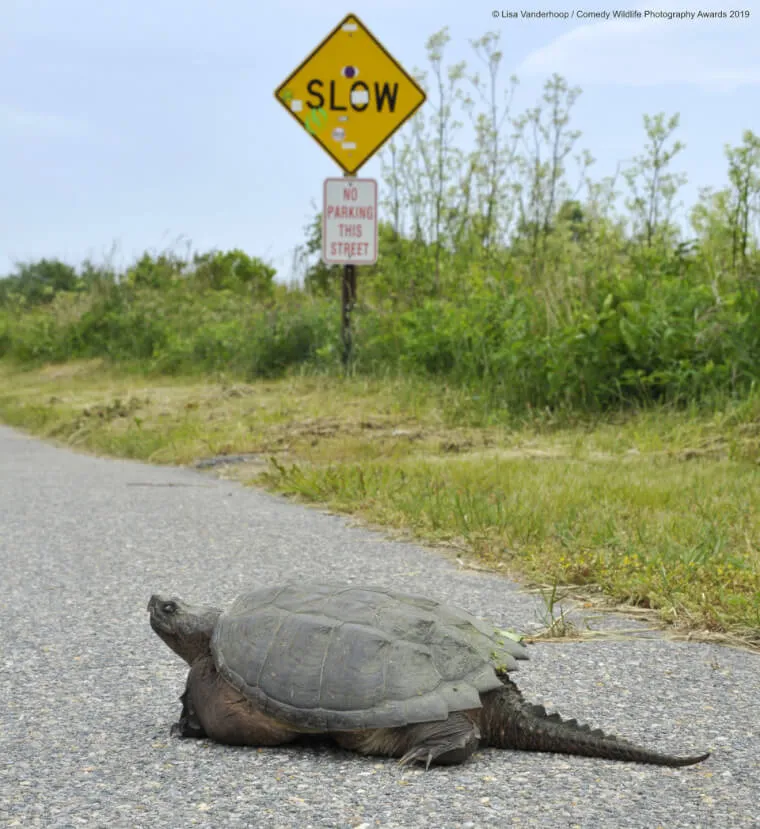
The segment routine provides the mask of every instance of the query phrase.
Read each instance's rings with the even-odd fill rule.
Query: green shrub
[[[354,310],[354,371],[370,375],[391,372],[437,378],[470,391],[486,408],[603,410],[614,407],[662,402],[682,405],[715,397],[746,394],[757,381],[760,363],[760,300],[755,283],[748,280],[717,286],[693,260],[686,269],[673,258],[652,256],[585,282],[575,295],[566,292],[560,309],[547,307],[548,278],[539,290],[515,267],[499,280],[480,277],[462,297],[426,298],[406,306],[370,295]],[[51,300],[36,305],[10,292],[0,310],[0,354],[24,362],[60,361],[80,357],[103,357],[115,362],[138,363],[159,373],[226,371],[247,378],[279,376],[292,369],[338,370],[341,364],[340,303],[272,283],[272,269],[238,251],[196,257],[194,271],[172,258],[143,256],[119,284],[112,275],[88,271],[75,290],[58,291]]]

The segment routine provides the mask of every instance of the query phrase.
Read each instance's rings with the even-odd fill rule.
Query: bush
[[[427,298],[394,311],[387,301],[361,303],[354,312],[354,371],[367,374],[395,372],[437,378],[467,389],[491,407],[602,410],[623,405],[657,402],[684,404],[713,397],[747,393],[757,381],[760,362],[760,297],[752,281],[734,282],[719,290],[695,266],[685,271],[666,258],[649,260],[586,282],[583,292],[567,296],[560,313],[547,313],[547,293],[533,289],[516,268],[501,280],[483,279],[463,297]],[[294,368],[337,369],[340,365],[340,309],[337,301],[274,285],[272,269],[238,251],[196,257],[194,271],[169,258],[143,256],[122,281],[89,271],[84,287],[64,290],[37,306],[9,293],[0,315],[0,353],[25,362],[59,361],[80,357],[103,357],[115,362],[140,362],[153,371],[168,373],[225,371],[249,378],[278,376]]]

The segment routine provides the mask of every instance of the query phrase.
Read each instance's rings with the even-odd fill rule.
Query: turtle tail
[[[705,760],[711,753],[687,757],[675,757],[646,749],[597,729],[592,730],[588,725],[581,725],[575,720],[564,720],[556,713],[548,715],[543,706],[526,703],[516,685],[504,676],[500,676],[503,687],[483,695],[483,705],[480,724],[484,744],[499,748],[558,753],[673,767],[688,766]]]

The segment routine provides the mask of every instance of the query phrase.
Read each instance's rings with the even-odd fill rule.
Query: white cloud
[[[669,84],[687,84],[718,89],[731,89],[744,85],[760,85],[760,63],[756,45],[760,36],[756,21],[730,19],[708,20],[696,19],[615,19],[584,24],[560,36],[547,45],[531,53],[516,70],[518,75],[549,75],[555,72],[566,77],[571,83],[639,86],[655,86]],[[700,5],[690,6],[664,0],[655,5],[640,5],[639,10],[653,9],[660,11],[699,11]],[[736,3],[712,1],[709,10],[729,10]]]
[[[78,139],[88,137],[91,133],[90,127],[84,120],[50,113],[43,113],[23,111],[6,106],[0,105],[0,133],[33,137],[68,138]]]

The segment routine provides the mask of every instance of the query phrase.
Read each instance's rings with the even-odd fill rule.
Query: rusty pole
[[[354,307],[356,300],[356,264],[344,264],[342,283],[342,327],[343,361],[344,369],[347,371],[352,354],[351,313]],[[356,177],[344,172],[344,177],[351,179]]]

